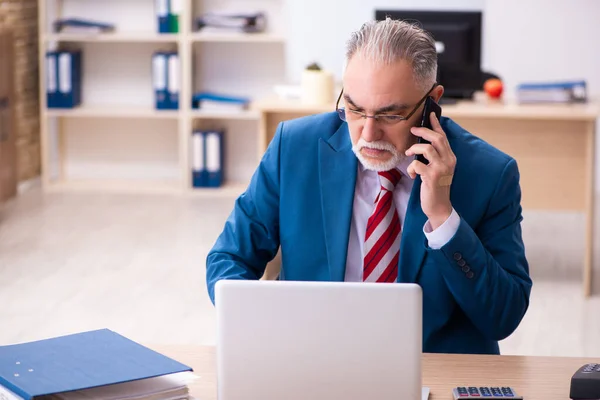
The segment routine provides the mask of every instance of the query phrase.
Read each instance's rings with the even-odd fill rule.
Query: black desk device
[[[600,364],[594,363],[589,364],[586,364],[579,368],[574,374],[571,379],[570,392],[570,399],[600,399]]]

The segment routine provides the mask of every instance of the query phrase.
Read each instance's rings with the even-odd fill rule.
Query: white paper
[[[430,392],[430,388],[428,387],[422,387],[422,400],[428,400]]]

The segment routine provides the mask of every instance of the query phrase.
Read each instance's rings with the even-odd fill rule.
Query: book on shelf
[[[516,96],[519,103],[583,103],[587,101],[587,88],[586,81],[582,80],[575,81],[564,81],[546,82],[524,83],[518,85]]]
[[[55,21],[53,25],[55,33],[67,33],[90,34],[96,34],[110,32],[114,32],[115,28],[115,25],[110,23],[95,21],[86,19],[72,18],[65,19],[60,19]]]
[[[143,346],[108,329],[97,330],[7,346],[0,346],[0,400],[29,400],[33,399],[56,400],[118,399],[153,400],[184,400],[190,398],[189,384],[198,377],[194,375],[192,368]]]

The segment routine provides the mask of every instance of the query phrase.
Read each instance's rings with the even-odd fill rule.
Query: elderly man
[[[432,129],[421,126],[426,100],[440,101],[444,88],[436,83],[437,57],[434,41],[428,33],[409,23],[388,19],[383,21],[367,23],[348,40],[342,93],[335,112],[320,114],[281,123],[246,192],[240,197],[207,259],[207,284],[210,297],[214,303],[214,285],[220,279],[259,279],[280,248],[282,257],[280,279],[308,281],[417,282],[423,291],[423,351],[454,353],[499,353],[498,341],[504,339],[516,329],[527,310],[532,283],[521,234],[521,196],[518,167],[514,159],[466,131],[449,118],[429,115]]]

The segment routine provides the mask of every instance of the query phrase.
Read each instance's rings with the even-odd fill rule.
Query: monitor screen
[[[376,10],[375,15],[376,20],[383,20],[387,17],[417,24],[431,34],[436,42],[436,47],[438,55],[438,82],[445,86],[447,97],[471,97],[474,91],[480,89],[482,16],[482,12],[434,11],[395,10]]]

